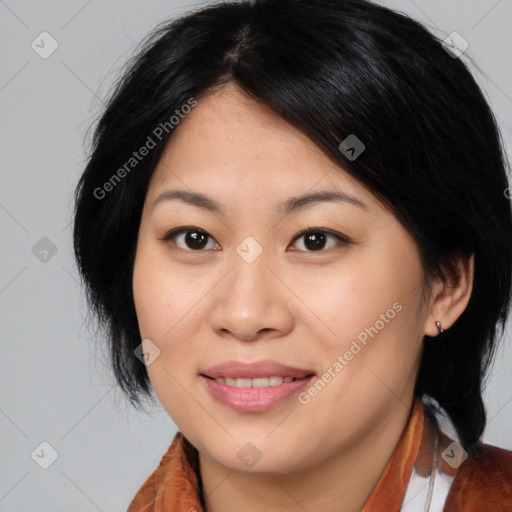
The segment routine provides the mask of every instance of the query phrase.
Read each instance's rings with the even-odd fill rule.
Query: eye
[[[185,227],[172,230],[158,240],[162,241],[165,243],[171,241],[181,249],[199,252],[204,249],[210,249],[219,250],[220,247],[218,243],[213,246],[208,247],[208,241],[215,241],[207,232],[195,227]],[[306,238],[302,245],[306,249],[293,249],[308,252],[320,252],[324,249],[328,249],[340,245],[346,245],[351,242],[347,237],[335,232],[320,228],[309,228],[300,232],[293,240],[293,242],[304,237]],[[326,247],[326,244],[329,238],[335,242]]]
[[[327,249],[334,247],[337,245],[345,245],[349,243],[348,239],[342,235],[331,231],[319,228],[308,228],[307,230],[303,230],[295,237],[294,241],[304,238],[302,246],[306,248],[306,252],[320,252],[325,249],[326,241],[330,238],[336,242],[327,247]],[[301,251],[305,249],[297,249]]]
[[[198,252],[205,248],[210,249],[213,247],[208,247],[208,239],[214,240],[208,233],[198,228],[192,227],[186,227],[173,230],[169,232],[163,237],[158,239],[165,242],[175,239],[182,242],[185,246],[180,247],[186,250],[189,249]],[[180,243],[173,242],[177,245]]]

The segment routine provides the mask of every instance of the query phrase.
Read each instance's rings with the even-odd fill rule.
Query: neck
[[[412,405],[412,397],[408,408],[398,399],[382,421],[377,424],[357,442],[336,452],[328,459],[324,459],[319,464],[286,474],[258,473],[242,473],[230,470],[204,454],[199,452],[200,472],[204,495],[206,512],[238,512],[242,510],[249,512],[293,511],[302,510],[306,511],[319,510],[326,512],[360,512],[387,465],[406,425]]]

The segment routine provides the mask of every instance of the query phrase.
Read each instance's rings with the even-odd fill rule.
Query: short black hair
[[[320,149],[381,199],[413,236],[419,248],[425,276],[443,278],[455,254],[475,255],[473,290],[467,307],[452,327],[433,339],[426,336],[414,396],[432,396],[449,414],[464,446],[480,441],[487,419],[482,397],[483,384],[508,315],[511,297],[512,217],[507,176],[508,163],[495,117],[467,66],[445,49],[441,39],[407,16],[364,0],[244,0],[221,2],[194,10],[177,19],[163,22],[146,37],[124,69],[95,127],[88,163],[75,189],[74,251],[92,313],[107,336],[110,360],[118,384],[137,408],[142,397],[152,395],[146,367],[133,353],[141,341],[133,299],[132,280],[138,228],[149,181],[164,147],[172,132],[169,119],[187,103],[231,82],[306,134]],[[351,134],[364,143],[365,151],[353,160],[339,146]],[[156,147],[128,170],[126,163],[151,135]],[[124,167],[123,180],[112,185],[112,176]],[[157,126],[168,126],[157,138],[153,135]]]

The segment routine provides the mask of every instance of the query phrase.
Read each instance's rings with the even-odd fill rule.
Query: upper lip
[[[301,378],[314,374],[314,370],[302,369],[282,364],[278,362],[270,360],[265,360],[256,362],[248,363],[240,361],[231,360],[212,366],[201,372],[201,374],[211,378],[223,377],[240,378],[252,378],[276,376],[286,377]]]

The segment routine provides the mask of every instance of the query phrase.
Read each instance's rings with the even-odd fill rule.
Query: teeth
[[[291,382],[296,379],[289,377],[271,376],[269,377],[263,377],[251,379],[249,378],[233,378],[227,377],[225,378],[219,377],[215,379],[218,382],[229,386],[242,388],[251,387],[262,387],[277,386],[285,382]]]

